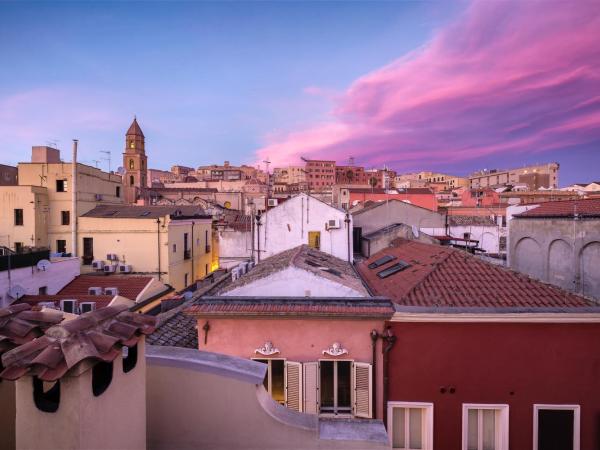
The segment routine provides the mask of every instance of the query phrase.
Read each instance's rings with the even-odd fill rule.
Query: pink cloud
[[[543,152],[600,140],[600,45],[600,3],[584,1],[511,1],[495,2],[475,0],[458,20],[437,33],[427,45],[355,81],[344,94],[333,101],[330,119],[307,129],[271,136],[257,152],[257,159],[268,157],[277,165],[297,162],[301,156],[345,160],[351,155],[371,165],[389,164],[400,169],[421,164],[425,167],[442,159],[457,162],[473,160],[485,155],[507,154],[516,156],[533,152]],[[322,91],[312,86],[307,92],[315,94]]]

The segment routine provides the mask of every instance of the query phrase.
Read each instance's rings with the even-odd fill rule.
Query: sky
[[[300,163],[300,157],[334,159],[343,165],[350,157],[365,167],[389,167],[400,172],[431,170],[464,175],[483,168],[506,168],[551,161],[561,163],[560,185],[600,179],[600,1],[591,0],[280,1],[17,2],[0,0],[0,163],[12,164],[29,159],[31,146],[57,143],[67,161],[70,157],[71,139],[78,138],[80,161],[107,169],[106,151],[111,152],[111,169],[120,165],[125,132],[135,114],[145,133],[149,167],[166,169],[175,164],[195,166],[222,162],[259,164],[268,158],[272,167]]]

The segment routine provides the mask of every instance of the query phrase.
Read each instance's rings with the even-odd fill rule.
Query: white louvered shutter
[[[303,381],[304,379],[303,388],[303,411],[307,413],[318,414],[319,410],[319,395],[318,366],[317,362],[303,363]]]
[[[372,365],[365,363],[355,363],[353,365],[352,378],[353,386],[353,412],[356,417],[372,418],[371,410],[372,396]]]
[[[297,362],[286,361],[285,364],[286,384],[285,396],[285,403],[287,407],[293,410],[301,412],[302,410],[302,365]]]

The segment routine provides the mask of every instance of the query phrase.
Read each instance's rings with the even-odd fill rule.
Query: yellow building
[[[196,280],[203,278],[215,269],[214,262],[219,257],[213,258],[213,252],[217,252],[212,243],[212,217],[196,206],[100,206],[81,216],[78,225],[79,245],[83,256],[84,270],[100,270],[126,273],[149,274],[179,290],[188,286]],[[113,267],[99,269],[103,265]]]
[[[19,246],[50,247],[52,252],[74,253],[72,238],[75,216],[85,213],[98,205],[122,203],[122,192],[121,177],[80,163],[76,164],[75,204],[73,196],[73,167],[71,162],[61,162],[59,150],[43,146],[33,147],[31,162],[18,163],[18,176],[19,186],[0,186],[0,223],[2,231],[0,239],[0,245],[7,245],[9,241],[11,248],[19,250]],[[76,204],[76,213],[72,210]]]

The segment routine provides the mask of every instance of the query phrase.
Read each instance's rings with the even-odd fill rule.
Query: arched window
[[[129,143],[130,148],[133,148],[131,149],[135,148],[135,144],[134,141],[130,141],[130,145]]]
[[[101,361],[96,363],[92,369],[92,390],[94,396],[99,396],[108,388],[111,383],[113,374],[113,362],[107,362]]]
[[[123,367],[123,372],[125,373],[129,372],[134,369],[137,363],[138,351],[138,346],[137,344],[131,347],[123,347],[123,361],[122,359]]]
[[[130,185],[133,186],[134,184],[134,177],[132,174],[130,177]]]
[[[42,411],[51,413],[57,411],[60,401],[60,380],[56,381],[53,386],[46,390],[44,390],[44,382],[37,377],[33,376],[33,392],[34,402],[37,408]]]
[[[135,160],[131,159],[129,161],[129,169],[133,170],[134,168],[134,161]]]

